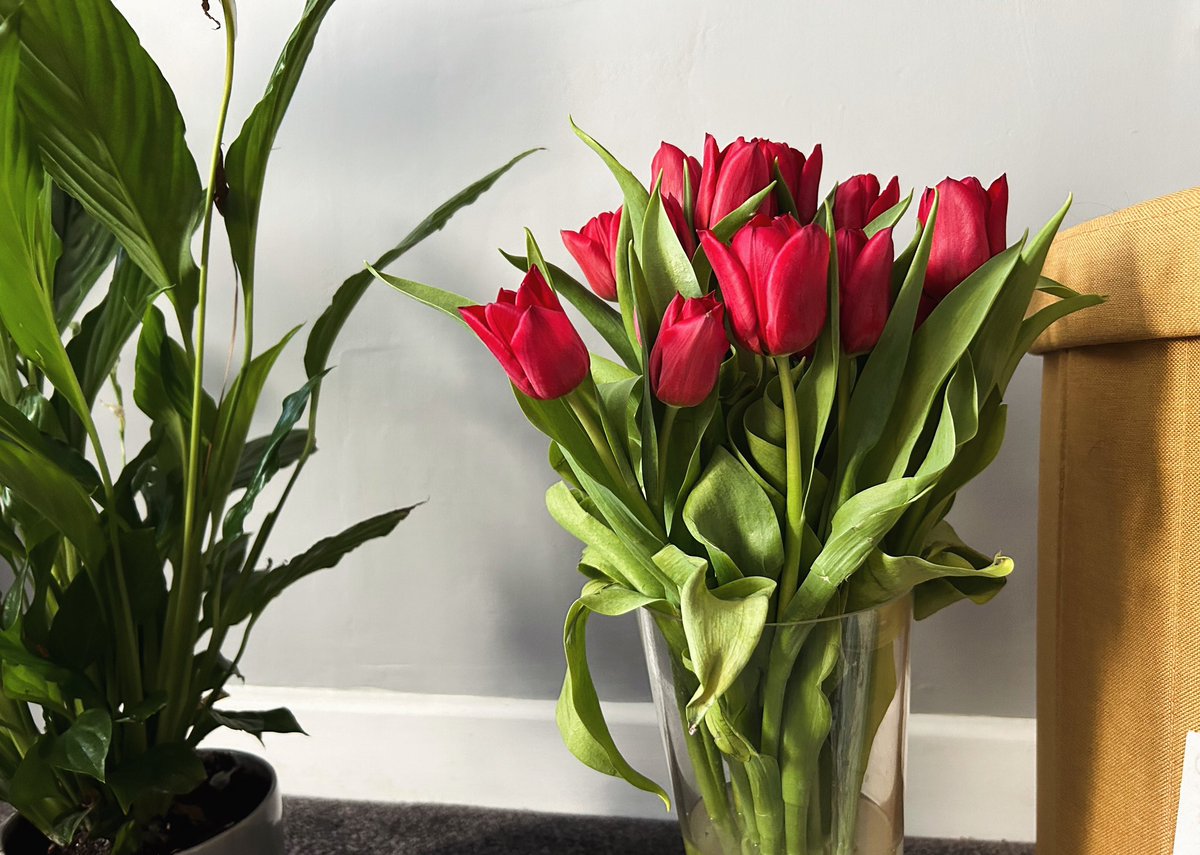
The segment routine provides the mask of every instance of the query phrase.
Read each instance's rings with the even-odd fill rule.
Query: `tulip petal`
[[[770,183],[770,169],[763,149],[758,145],[739,138],[729,149],[722,160],[709,214],[709,225],[717,223],[728,214],[739,207],[751,197]]]
[[[763,335],[769,355],[782,356],[803,351],[816,341],[825,323],[828,310],[828,289],[829,239],[824,230],[815,224],[800,228],[781,248],[767,278],[763,304],[764,310]]]
[[[940,300],[991,257],[987,229],[987,195],[977,180],[967,179],[960,181],[946,179],[938,185],[940,204],[924,287],[925,291],[935,298]]]
[[[900,202],[900,190],[898,176],[894,176],[889,182],[871,207],[864,226]]]
[[[1002,175],[987,188],[987,194],[989,202],[987,220],[988,236],[990,252],[993,256],[1003,251],[1006,247],[1006,227],[1008,207],[1009,191],[1006,173]]]
[[[613,254],[609,247],[616,242],[597,239],[596,229],[587,229],[598,221],[594,220],[588,223],[581,232],[562,230],[561,235],[565,247],[575,260],[594,292],[603,299],[611,301],[617,299]]]
[[[706,134],[703,153],[703,164],[695,204],[695,223],[698,228],[711,228],[715,223],[711,217],[711,211],[717,184],[718,174],[721,164],[721,152],[712,134]]]
[[[819,188],[823,164],[823,150],[821,145],[817,144],[804,163],[799,194],[793,194],[802,223],[809,223],[815,218],[818,206]]]
[[[489,328],[487,318],[487,306],[470,306],[460,308],[459,312],[464,321],[475,333],[497,360],[512,382],[527,395],[533,395],[533,391],[520,364],[507,341],[500,338]]]
[[[707,398],[717,384],[720,368],[729,347],[723,328],[723,309],[718,303],[713,308],[707,309],[700,305],[701,313],[669,326],[665,324],[657,339],[651,357],[650,374],[653,391],[658,399],[673,406],[684,407],[697,406]],[[690,303],[703,303],[705,300],[691,300]]]
[[[759,353],[763,352],[755,299],[747,273],[735,253],[707,231],[701,231],[700,242],[719,283],[721,295],[728,312],[733,333],[740,344],[750,350]]]
[[[850,242],[858,247],[852,263],[846,271],[841,266],[843,235],[838,233],[840,292],[840,333],[842,348],[848,355],[867,352],[875,346],[886,324],[891,306],[891,273],[894,260],[894,247],[891,229],[883,229],[867,241],[863,232],[857,232],[864,240],[851,238]]]
[[[528,379],[532,396],[544,400],[559,398],[577,388],[587,375],[590,367],[590,356],[584,343],[565,313],[540,306],[532,306],[526,310],[512,339],[512,351]]]

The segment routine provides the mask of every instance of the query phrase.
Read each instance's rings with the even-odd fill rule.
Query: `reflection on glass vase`
[[[687,855],[902,855],[905,736],[908,711],[909,630],[912,616],[911,596],[875,608],[809,622],[768,625],[749,666],[694,728],[687,727],[685,708],[699,686],[686,655],[685,627],[678,619],[642,609],[639,619],[654,698],[659,715]]]

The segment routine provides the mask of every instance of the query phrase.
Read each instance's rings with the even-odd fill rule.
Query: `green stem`
[[[774,361],[778,372],[784,411],[786,448],[786,520],[784,563],[778,591],[776,620],[782,620],[787,606],[798,586],[804,523],[804,504],[799,417],[794,386],[792,382],[789,357],[775,357]]]
[[[665,514],[665,484],[670,443],[679,411],[678,407],[668,405],[665,410],[659,434],[658,451],[658,467],[655,503],[661,517]],[[670,521],[664,519],[664,524],[669,525]]]
[[[623,473],[602,426],[588,404],[573,392],[564,398],[589,437],[609,474],[613,481],[613,486],[627,499],[628,505],[652,534],[665,541],[665,532],[655,516],[640,489],[632,485]]]
[[[204,207],[197,299],[197,319],[185,492],[183,546],[179,576],[172,586],[166,624],[163,655],[160,664],[160,682],[165,688],[169,701],[162,715],[160,737],[161,741],[178,741],[184,736],[193,704],[191,697],[192,659],[197,638],[197,619],[201,590],[201,572],[198,542],[203,533],[198,530],[196,516],[199,485],[200,430],[205,348],[207,291],[215,193],[221,162],[221,149],[233,83],[236,25],[231,0],[222,0],[226,40],[224,85],[213,143]]]

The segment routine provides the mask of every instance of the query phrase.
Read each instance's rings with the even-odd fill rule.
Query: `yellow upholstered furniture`
[[[1043,336],[1035,350],[1044,354],[1039,541],[1038,650],[1038,855],[1171,855],[1186,731],[1200,729],[1200,192],[1199,188],[1145,203],[1072,228],[1056,240],[1044,274],[1079,291],[1108,296],[1108,303],[1068,317]]]

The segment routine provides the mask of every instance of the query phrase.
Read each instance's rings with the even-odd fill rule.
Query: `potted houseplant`
[[[639,613],[686,849],[699,855],[893,855],[901,850],[909,623],[960,599],[985,602],[1000,590],[1013,561],[968,548],[945,520],[956,492],[994,459],[1004,431],[1004,392],[1020,358],[1048,324],[1095,302],[1039,275],[1066,206],[1035,237],[1006,241],[1007,181],[947,180],[922,195],[912,241],[899,247],[892,235],[912,200],[869,174],[852,176],[820,202],[821,147],[806,155],[782,143],[740,139],[723,149],[709,135],[701,162],[665,142],[654,157],[648,188],[591,137],[575,128],[617,178],[624,205],[562,236],[589,284],[548,262],[530,234],[524,255],[508,256],[525,278],[489,305],[381,273],[380,279],[457,319],[476,333],[504,367],[525,416],[550,439],[550,464],[563,479],[546,494],[552,516],[585,544],[578,568],[588,581],[567,616],[563,640],[568,668],[557,712],[566,745],[586,764],[668,800],[664,789],[631,767],[613,743],[587,666],[586,629],[590,616]],[[617,362],[588,352],[559,299],[573,303],[611,348]],[[1056,302],[1026,317],[1037,291]]]
[[[217,130],[203,180],[184,142],[183,121],[169,85],[111,0],[0,0],[0,356],[0,554],[14,574],[0,606],[0,797],[17,809],[0,842],[7,855],[55,853],[281,852],[280,802],[271,767],[251,757],[197,750],[206,735],[220,726],[254,733],[299,731],[288,710],[234,711],[220,706],[255,624],[265,607],[293,582],[336,563],[362,542],[389,534],[411,509],[392,509],[333,534],[282,564],[266,560],[268,537],[314,446],[318,397],[337,334],[372,279],[364,271],[345,280],[308,334],[303,358],[307,381],[279,404],[260,400],[265,381],[297,331],[263,349],[254,341],[255,241],[268,157],[330,0],[309,0],[256,107],[227,147],[225,129],[238,33],[233,0],[195,7],[218,17],[227,56]],[[217,219],[223,220],[241,292],[240,348],[229,384],[215,395],[205,375],[207,307]],[[128,343],[136,349],[132,401],[150,422],[147,444],[127,453],[101,441],[97,399],[106,383],[120,405],[115,368]],[[493,184],[519,157],[448,200],[379,261],[386,265],[429,235]],[[246,520],[268,481],[291,467],[286,487],[255,533]],[[279,414],[268,435],[250,438],[252,418],[266,406]]]

